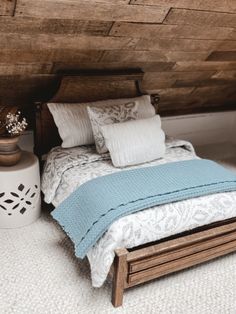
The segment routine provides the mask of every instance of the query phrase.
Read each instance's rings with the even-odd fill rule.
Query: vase
[[[11,166],[16,165],[19,161],[21,157],[21,151],[18,145],[18,143],[20,136],[0,136],[0,166]]]

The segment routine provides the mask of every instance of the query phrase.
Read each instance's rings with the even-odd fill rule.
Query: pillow
[[[67,148],[82,145],[94,144],[94,140],[91,123],[89,119],[87,110],[87,106],[96,106],[101,107],[108,106],[116,104],[123,104],[128,102],[132,102],[136,101],[138,104],[138,119],[150,117],[155,115],[155,110],[151,103],[150,96],[148,95],[138,97],[134,98],[120,99],[113,99],[101,101],[86,103],[48,103],[48,107],[52,115],[59,132],[59,134],[62,140],[62,147]]]
[[[106,153],[108,150],[105,144],[105,140],[101,131],[101,126],[105,125],[110,124],[118,123],[137,119],[137,108],[138,106],[136,102],[124,104],[119,105],[115,105],[100,107],[87,107],[88,112],[92,128],[96,146],[97,153],[101,154]]]
[[[105,141],[107,147],[110,153],[113,165],[116,167],[122,167],[144,163],[163,157],[165,153],[165,135],[161,128],[161,124],[160,115],[149,118],[140,120],[130,121],[122,123],[106,125],[102,126],[101,128]]]

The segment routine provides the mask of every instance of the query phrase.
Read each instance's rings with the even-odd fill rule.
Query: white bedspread
[[[130,248],[154,241],[188,230],[214,222],[234,217],[236,217],[236,192],[221,193],[154,207],[123,217],[112,224],[107,231],[90,251],[87,255],[90,263],[92,283],[93,287],[99,287],[104,283],[114,259],[114,249],[122,247]],[[42,190],[45,196],[45,201],[57,206],[79,186],[92,178],[122,170],[118,168],[113,168],[110,158],[108,154],[98,155],[93,146],[64,149],[60,147],[54,148],[48,155],[42,178]],[[151,166],[179,160],[184,160],[198,158],[195,153],[191,144],[184,141],[170,139],[166,143],[167,147],[166,151],[165,158],[141,165],[137,166],[129,167],[129,169],[137,167]]]

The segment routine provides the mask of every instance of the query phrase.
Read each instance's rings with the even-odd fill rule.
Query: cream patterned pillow
[[[129,103],[114,105],[103,107],[87,107],[88,113],[92,127],[94,137],[97,151],[100,154],[106,153],[108,150],[105,144],[105,141],[101,129],[101,127],[105,125],[123,122],[137,119],[138,113],[138,104],[135,102],[129,102]]]

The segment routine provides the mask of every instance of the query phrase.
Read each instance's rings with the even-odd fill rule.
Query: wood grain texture
[[[232,70],[236,69],[236,62],[226,62],[214,61],[216,62],[210,61],[203,61],[191,62],[179,61],[181,62],[176,62],[173,68],[174,71],[194,71],[199,70],[199,71],[226,70]]]
[[[160,102],[162,102],[171,99],[172,101],[175,97],[176,98],[184,96],[190,96],[190,95],[195,89],[195,87],[188,87],[184,88],[170,88],[160,89],[160,88],[152,90],[149,90],[150,93],[153,94],[157,93],[160,94],[161,98]]]
[[[52,75],[28,75],[24,76],[20,75],[0,75],[0,104],[4,105],[19,105],[32,104],[32,102],[37,101],[44,99],[49,99],[55,92],[58,87],[58,78]]]
[[[176,82],[176,80],[175,79],[169,80],[171,79],[163,79],[155,78],[155,80],[151,80],[145,79],[144,80],[142,84],[143,91],[144,90],[145,90],[149,92],[151,90],[162,89],[171,88]]]
[[[104,52],[100,50],[86,50],[52,49],[45,49],[41,50],[39,49],[35,50],[35,49],[31,50],[19,49],[0,49],[0,58],[1,62],[9,63],[12,62],[25,62],[23,63],[30,62],[28,63],[38,62],[42,63],[49,62],[73,62],[77,63],[90,62],[99,62]]]
[[[130,2],[130,0],[92,0],[89,2],[96,4],[96,3],[107,4],[129,4]]]
[[[213,51],[208,57],[206,60],[209,61],[236,61],[236,51]]]
[[[194,87],[203,86],[217,86],[226,85],[230,86],[234,85],[235,87],[235,79],[226,79],[210,78],[212,79],[200,80],[177,80],[174,85],[176,87],[191,87],[196,86]]]
[[[174,67],[175,63],[176,62],[120,62],[111,62],[107,63],[101,62],[97,63],[89,62],[77,62],[73,61],[75,62],[55,62],[52,71],[54,73],[56,73],[61,70],[65,71],[68,70],[80,70],[80,69],[84,70],[88,69],[93,70],[104,70],[111,69],[109,70],[116,69],[135,69],[139,68],[144,72],[158,72],[156,71],[162,72],[169,71]]]
[[[236,249],[236,241],[231,241],[224,244],[220,245],[216,247],[209,248],[208,250],[191,255],[178,259],[174,260],[175,255],[173,255],[173,260],[169,261],[168,263],[164,263],[161,268],[159,265],[151,268],[144,271],[129,275],[128,277],[129,287],[146,282],[155,278],[158,278],[167,274],[171,273],[202,263],[213,259],[217,257],[222,256],[235,251]]]
[[[123,295],[127,273],[127,257],[128,251],[125,249],[118,249],[116,250],[115,259],[115,263],[114,261],[115,269],[117,270],[114,275],[113,282],[112,299],[112,303],[114,307],[118,307],[122,305],[123,299]]]
[[[192,91],[192,96],[196,96],[201,98],[205,96],[203,95],[207,95],[207,98],[210,99],[219,99],[223,100],[224,98],[229,97],[235,92],[235,88],[233,85],[233,83],[231,86],[226,84],[223,84],[219,86],[213,86],[215,85],[209,86],[204,86],[195,88],[193,92]]]
[[[190,244],[189,246],[181,248],[176,249],[170,252],[168,252],[144,259],[137,261],[136,261],[129,263],[129,271],[130,273],[134,273],[142,270],[160,265],[161,265],[168,262],[172,259],[176,259],[177,260],[183,257],[198,253],[206,250],[213,247],[216,247],[225,243],[235,240],[235,234],[234,232],[232,233],[228,233],[219,237],[211,239],[207,241],[202,242],[195,244]]]
[[[0,75],[27,75],[38,74],[42,73],[49,74],[51,73],[53,64],[51,63],[0,63]]]
[[[234,28],[214,27],[210,27],[191,25],[175,25],[153,24],[147,24],[129,23],[115,22],[112,28],[111,27],[110,35],[115,36],[125,36],[149,38],[155,42],[155,39],[160,38],[175,38],[189,39],[187,38],[196,39],[201,39],[224,40],[228,39],[236,40],[236,33]]]
[[[220,71],[216,73],[212,76],[212,78],[216,78],[231,79],[236,79],[236,69],[235,71],[231,70],[232,71],[228,71],[224,70],[226,71]]]
[[[13,17],[15,18],[7,17],[0,17],[0,33],[29,34],[29,35],[42,34],[65,34],[63,35],[72,34],[80,34],[104,36],[108,34],[112,25],[112,21],[100,21],[92,20],[85,21],[70,19],[61,19],[41,18],[19,17]]]
[[[167,71],[165,72],[158,72],[146,73],[144,77],[145,84],[149,85],[148,84],[149,81],[151,86],[151,82],[155,82],[158,80],[167,80],[165,81],[172,80],[180,80],[184,78],[186,80],[204,80],[209,79],[216,73],[213,71],[208,71],[188,72],[178,72],[170,71],[172,72]]]
[[[157,50],[182,51],[183,52],[193,52],[210,51],[218,49],[223,51],[232,50],[236,50],[236,41],[228,41],[228,40],[223,42],[219,40],[207,40],[185,39],[178,39],[156,38],[156,40],[150,39],[140,39],[137,44],[135,49],[138,50],[150,50],[148,51]]]
[[[156,5],[172,7],[179,8],[184,8],[188,9],[212,11],[227,12],[236,12],[236,5],[235,0],[210,0],[206,1],[198,0],[190,0],[192,1],[186,0],[131,0],[132,5],[133,4],[140,5]]]
[[[236,28],[236,11],[235,14],[231,13],[225,13],[213,12],[198,10],[175,9],[171,9],[169,13],[164,22],[166,24],[172,24],[195,25],[207,25],[207,27],[231,27]]]
[[[123,98],[132,97],[136,96],[136,90],[135,86],[132,81],[128,82],[122,81],[112,81],[108,84],[106,84],[102,81],[94,81],[89,83],[85,80],[78,79],[70,76],[63,80],[59,93],[57,93],[53,99],[54,102],[86,102],[100,100],[106,99],[117,98]]]
[[[231,86],[235,84],[236,46],[236,27],[235,23],[236,9],[236,0],[211,0],[207,1],[197,0],[79,0],[45,0],[41,1],[29,0],[1,0],[0,5],[0,77],[1,102],[28,100],[25,95],[29,95],[29,103],[34,98],[40,99],[40,92],[36,91],[38,97],[33,97],[24,84],[31,86],[34,91],[39,83],[39,91],[43,80],[48,81],[47,75],[54,75],[61,71],[72,70],[101,69],[141,69],[146,73],[142,88],[149,91],[154,90],[165,90],[161,106],[163,114],[173,112],[175,107],[178,113],[190,111],[195,112],[218,109],[231,108],[236,101],[236,93],[232,94],[217,93],[218,98],[214,97],[213,93],[207,94],[207,89],[201,93],[194,95],[183,91],[204,87]],[[4,77],[12,76],[9,89],[3,81]],[[11,92],[12,87],[15,91],[15,98]],[[72,94],[74,89],[69,89]],[[223,100],[225,95],[225,107]],[[23,92],[21,97],[21,88]]]
[[[45,17],[56,18],[64,18],[86,20],[89,18],[93,20],[112,21],[127,21],[132,22],[155,23],[162,23],[170,8],[162,7],[152,8],[148,6],[142,7],[130,5],[108,4],[98,3],[90,1],[64,0],[66,1],[54,0],[35,1],[33,0],[18,0],[16,9],[15,16],[23,16],[45,18]]]
[[[173,62],[187,60],[187,61],[200,60],[205,60],[207,57],[209,53],[203,52],[196,52],[162,51],[150,51],[146,50],[142,51],[130,51],[115,50],[111,51],[105,51],[101,59],[101,61],[106,62],[129,62],[135,59],[138,62],[145,62],[145,60],[149,60],[149,62],[154,62],[157,58],[159,61],[166,62]]]
[[[120,248],[116,253],[119,263],[115,262],[114,267],[114,282],[116,283],[118,277],[120,282],[113,291],[118,296],[120,296],[117,306],[122,305],[123,290],[129,288],[156,278],[211,260],[219,256],[223,256],[236,250],[236,242],[235,238],[236,232],[236,224],[235,219],[232,219],[201,227],[194,230],[185,232],[162,240],[129,250],[122,251]]]
[[[0,49],[4,49],[4,47],[14,50],[15,49],[19,50],[21,49],[30,51],[32,48],[42,50],[46,49],[51,50],[56,49],[60,50],[62,47],[66,47],[66,50],[96,50],[131,49],[135,47],[138,39],[128,38],[123,38],[107,36],[90,36],[60,35],[36,34],[32,35],[24,34],[16,34],[14,33],[10,34],[0,33]]]
[[[225,111],[231,111],[235,110],[235,97],[227,99],[225,98],[222,102],[222,98],[216,101],[215,99],[212,100],[208,98],[201,99],[191,96],[192,97],[184,98],[182,97],[174,100],[174,103],[169,101],[160,103],[158,109],[159,114],[163,116],[173,116],[194,114],[205,113]]]
[[[1,0],[0,3],[0,16],[13,16],[15,8],[16,0]]]

